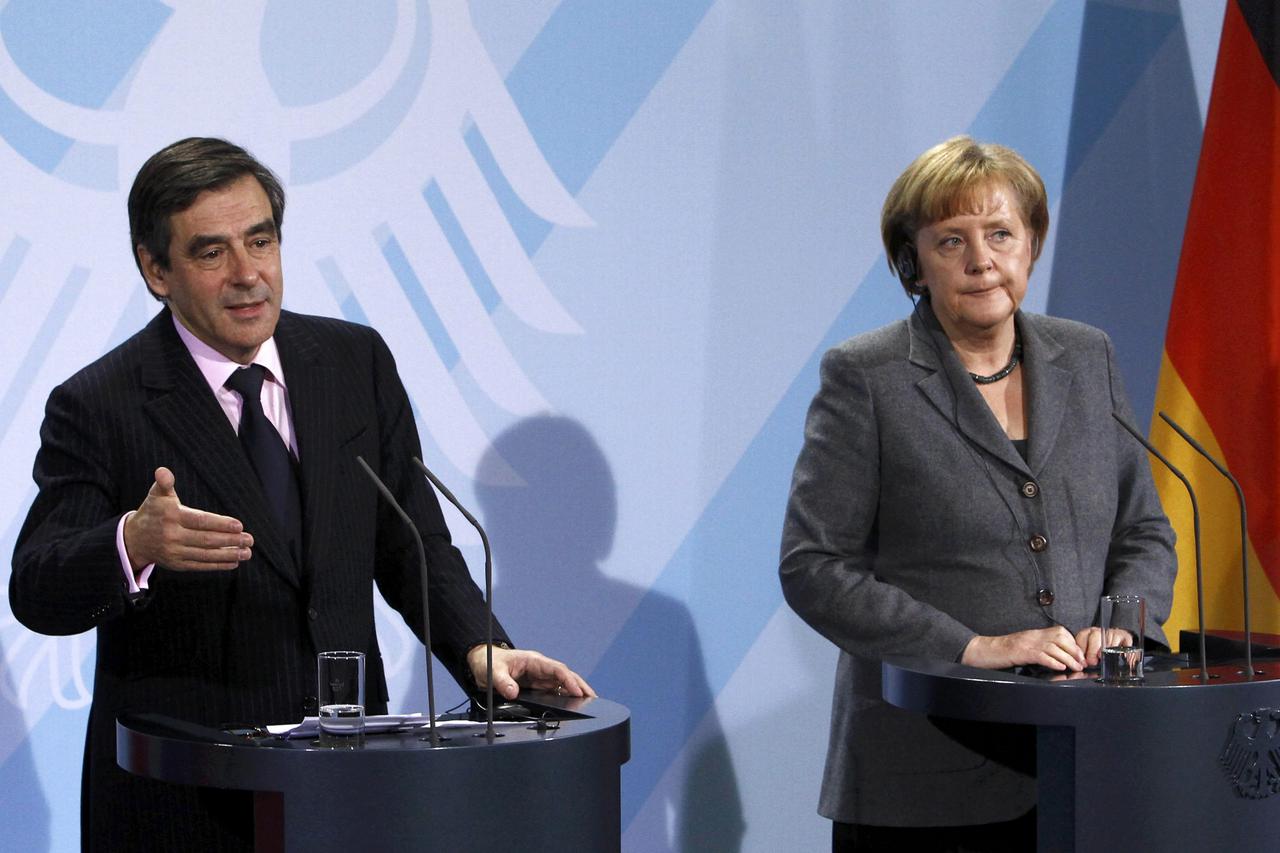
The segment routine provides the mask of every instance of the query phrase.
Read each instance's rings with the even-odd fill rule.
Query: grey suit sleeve
[[[1169,647],[1161,626],[1170,614],[1177,563],[1174,547],[1175,535],[1164,512],[1154,485],[1146,450],[1118,425],[1115,425],[1118,501],[1115,523],[1107,556],[1105,589],[1107,593],[1138,593],[1145,596],[1147,605],[1147,637]],[[1115,411],[1132,424],[1137,424],[1116,365],[1111,341],[1106,337],[1105,344],[1108,374]]]
[[[838,349],[828,352],[822,360],[820,389],[809,409],[803,447],[795,467],[782,538],[780,577],[787,602],[808,624],[847,652],[871,657],[899,653],[957,660],[975,632],[944,612],[875,577],[875,567],[880,485],[880,433],[873,394],[865,370],[848,363],[847,357]]]

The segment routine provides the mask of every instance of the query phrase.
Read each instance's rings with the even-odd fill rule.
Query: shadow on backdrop
[[[1096,325],[1111,334],[1135,414],[1144,426],[1151,417],[1168,316],[1202,135],[1201,118],[1178,0],[1151,0],[1141,6],[1109,0],[1090,0],[1085,10],[1052,275],[1048,313]]]
[[[661,808],[642,809],[659,817],[651,831],[642,832],[645,851],[685,850],[729,853],[740,849],[742,830],[741,803],[730,757],[707,681],[699,638],[689,611],[678,599],[605,576],[599,566],[612,549],[617,519],[617,492],[607,461],[592,436],[578,422],[564,417],[541,416],[524,419],[498,436],[480,464],[477,492],[482,518],[492,541],[497,581],[495,596],[513,639],[587,670],[586,662],[605,661],[586,676],[601,696],[628,706],[632,715],[632,759],[623,769],[623,831],[656,791],[667,797]],[[485,467],[502,459],[525,481],[523,487],[486,486]],[[686,720],[688,708],[712,708],[698,720]]]
[[[0,672],[0,815],[4,815],[3,842],[0,846],[8,850],[37,851],[48,850],[50,843],[49,809],[35,765],[24,715],[14,700],[16,693],[11,673],[5,666]],[[64,781],[73,794],[78,791],[80,782],[78,778]],[[0,662],[5,661],[4,648],[0,645]]]

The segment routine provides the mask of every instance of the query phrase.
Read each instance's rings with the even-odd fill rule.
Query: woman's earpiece
[[[916,277],[916,258],[914,247],[910,244],[904,244],[898,251],[894,260],[894,265],[901,278],[905,280],[914,280]]]
[[[900,277],[906,284],[906,288],[910,294],[921,296],[927,293],[927,287],[917,279],[919,274],[915,247],[908,242],[900,248],[895,257],[894,266]]]

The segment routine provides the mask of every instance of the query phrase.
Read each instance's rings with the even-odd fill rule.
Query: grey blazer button
[[[1047,538],[1040,534],[1036,534],[1029,538],[1029,546],[1032,551],[1037,553],[1045,551],[1048,546],[1048,542]]]
[[[313,621],[317,620],[319,615],[317,610],[314,608],[309,608],[307,612],[308,618]]]
[[[1033,481],[1028,481],[1021,486],[1021,491],[1024,496],[1028,498],[1034,498],[1038,496],[1039,490],[1038,485]]]
[[[1053,591],[1048,589],[1041,589],[1037,591],[1037,601],[1040,606],[1046,607],[1052,605],[1055,597]]]

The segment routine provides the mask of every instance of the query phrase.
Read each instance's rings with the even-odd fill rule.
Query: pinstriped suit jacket
[[[851,339],[829,351],[822,361],[822,386],[811,406],[785,518],[780,573],[787,601],[806,621],[840,647],[829,750],[819,811],[834,820],[894,826],[962,825],[1014,819],[1035,804],[1035,780],[1018,769],[1034,768],[1033,740],[1019,756],[1010,730],[947,724],[945,732],[924,717],[888,706],[881,700],[880,656],[900,653],[956,661],[974,634],[998,635],[1060,623],[1074,633],[1096,622],[1102,592],[1138,592],[1148,597],[1148,637],[1162,643],[1176,569],[1172,532],[1157,497],[1144,450],[1112,420],[1113,409],[1133,421],[1106,335],[1081,323],[1020,312],[1015,318],[1024,349],[1024,390],[1028,412],[1028,459],[1019,455],[976,390],[925,300],[909,319]],[[1038,607],[1036,592],[1043,587],[1055,591],[1052,606]],[[1047,538],[1047,549],[1034,553],[1028,544],[1036,534]]]
[[[136,335],[56,388],[48,401],[34,473],[39,492],[18,538],[10,584],[11,607],[22,624],[45,634],[71,634],[97,628],[98,647],[82,794],[82,844],[99,849],[238,849],[248,828],[247,798],[154,783],[127,775],[115,765],[114,719],[124,709],[153,711],[207,724],[287,722],[315,712],[315,654],[324,649],[358,649],[368,654],[367,702],[371,713],[385,712],[387,693],[373,621],[373,585],[421,637],[421,591],[413,541],[354,461],[360,454],[390,486],[422,532],[431,573],[431,621],[437,655],[459,681],[466,683],[465,651],[485,638],[483,600],[451,542],[434,493],[409,462],[421,452],[412,412],[389,351],[374,330],[341,321],[282,313],[275,335],[286,376],[299,452],[299,474],[303,511],[304,564],[295,566],[238,439],[175,330],[167,308]],[[191,573],[155,568],[147,595],[137,604],[128,601],[116,556],[115,531],[120,515],[142,503],[159,465],[172,469],[182,504],[239,518],[255,538],[254,558],[231,572]]]

